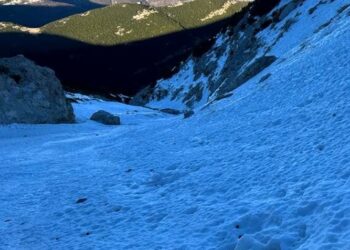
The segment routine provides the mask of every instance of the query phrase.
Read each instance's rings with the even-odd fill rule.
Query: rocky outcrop
[[[22,123],[31,124],[66,123],[70,123],[74,122],[74,114],[71,104],[67,102],[60,82],[53,71],[47,68],[38,66],[31,61],[22,56],[15,56],[17,57],[0,59],[0,124]]]
[[[194,111],[192,110],[186,110],[184,113],[184,119],[187,119],[194,115]]]
[[[90,119],[97,122],[101,123],[105,125],[120,125],[121,123],[121,122],[119,117],[112,114],[108,112],[101,110],[93,114]]]

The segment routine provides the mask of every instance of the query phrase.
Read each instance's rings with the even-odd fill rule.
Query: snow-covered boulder
[[[72,107],[65,98],[63,89],[60,82],[53,71],[47,68],[38,66],[31,61],[22,56],[15,56],[17,57],[0,59],[0,124],[22,123],[31,124],[60,123],[69,123],[74,122],[74,115]]]
[[[97,122],[101,123],[105,125],[119,125],[121,124],[120,119],[119,117],[112,114],[106,111],[100,110],[93,114],[90,119]]]

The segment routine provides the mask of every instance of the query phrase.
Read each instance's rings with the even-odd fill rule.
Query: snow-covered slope
[[[350,116],[350,49],[350,7],[342,8],[346,1],[333,1],[334,8],[323,9],[323,5],[316,10],[324,15],[339,12],[330,24],[306,39],[299,38],[303,45],[297,45],[290,39],[284,42],[284,51],[276,62],[235,90],[232,96],[217,101],[199,111],[189,119],[161,114],[147,109],[93,100],[84,101],[74,105],[80,123],[73,125],[47,125],[43,126],[17,125],[0,127],[0,249],[202,249],[270,250],[279,249],[350,249]],[[102,108],[121,115],[123,125],[119,127],[107,127],[86,120],[91,113]],[[306,31],[313,24],[311,15],[310,23],[299,31]],[[273,34],[264,31],[261,36],[272,38]]]
[[[233,90],[272,64],[282,62],[291,50],[302,50],[308,46],[310,40],[317,36],[320,31],[326,28],[338,19],[346,18],[346,10],[349,5],[349,0],[318,0],[298,1],[282,0],[267,15],[259,16],[262,9],[273,1],[267,4],[263,1],[256,1],[255,5],[236,26],[231,28],[225,33],[218,36],[216,43],[210,51],[200,58],[193,57],[188,59],[180,69],[179,73],[168,79],[160,80],[154,88],[142,91],[135,99],[134,103],[156,108],[164,106],[182,110],[199,108],[206,104],[225,97],[231,95]],[[265,75],[262,81],[270,76]]]

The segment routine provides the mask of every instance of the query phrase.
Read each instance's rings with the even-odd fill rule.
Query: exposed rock
[[[120,119],[119,117],[112,114],[108,112],[101,110],[92,115],[90,119],[97,122],[107,125],[120,125],[121,123]]]
[[[198,83],[200,84],[193,86],[195,87],[190,88],[188,92],[184,98],[183,100],[187,107],[188,107],[192,108],[196,102],[199,102],[203,97],[203,85],[205,84]]]
[[[271,77],[271,75],[273,74],[269,73],[267,74],[262,77],[261,78],[259,82],[262,83]]]
[[[149,98],[152,94],[153,89],[149,86],[143,89],[133,97],[129,103],[132,105],[143,106],[149,101]]]
[[[190,117],[194,115],[194,111],[192,110],[186,110],[184,113],[184,119],[190,118]]]
[[[78,204],[83,203],[87,201],[87,198],[80,198],[75,202]]]
[[[269,66],[277,60],[277,57],[273,56],[264,56],[258,58],[252,62],[249,66],[246,66],[245,70],[231,81],[228,83],[223,85],[218,88],[217,92],[217,96],[216,99],[221,99],[217,97],[224,95],[238,87],[248,80],[256,75]]]
[[[63,89],[60,82],[57,78],[52,70],[44,67],[37,66],[31,61],[22,56],[15,56],[17,57],[0,59],[0,124],[22,123],[29,124],[68,123],[74,122],[74,113],[71,105],[65,98]]]
[[[166,109],[162,109],[159,111],[166,113],[174,115],[180,115],[182,112],[178,110],[169,108],[164,108]]]

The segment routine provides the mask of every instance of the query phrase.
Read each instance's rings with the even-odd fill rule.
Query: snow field
[[[190,120],[162,114],[151,110],[95,100],[88,100],[74,105],[79,123],[72,125],[16,125],[0,127],[0,249],[233,249],[237,250],[350,249],[350,117],[350,50],[350,18],[337,18],[327,27],[309,39],[307,47],[294,47],[271,66],[235,91],[232,97],[221,100],[197,112]],[[108,127],[87,120],[91,113],[100,109],[121,115],[123,126]],[[265,74],[272,74],[266,81],[259,82]],[[349,9],[342,14],[348,15]]]

